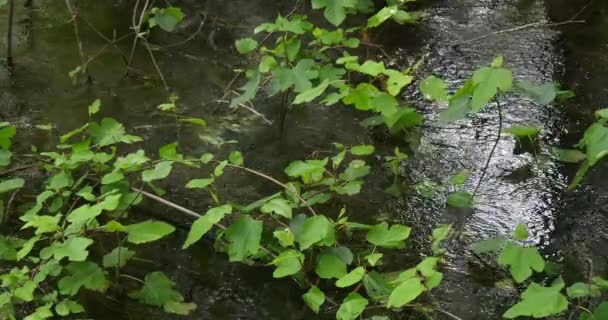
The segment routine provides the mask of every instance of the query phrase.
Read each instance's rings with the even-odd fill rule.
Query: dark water
[[[565,194],[565,186],[577,167],[560,165],[548,154],[552,145],[572,146],[592,119],[593,111],[605,106],[608,96],[604,81],[608,76],[608,19],[606,3],[597,0],[579,15],[589,23],[555,28],[537,27],[500,35],[454,48],[453,44],[491,32],[539,21],[564,21],[580,11],[587,1],[480,0],[436,0],[419,4],[426,17],[416,26],[391,26],[373,37],[385,47],[388,57],[379,55],[395,66],[408,66],[424,55],[427,60],[419,74],[434,73],[446,79],[452,90],[461,84],[475,68],[502,54],[517,79],[559,81],[577,91],[578,97],[566,104],[540,107],[522,98],[503,98],[504,125],[533,125],[543,128],[536,154],[515,152],[515,140],[502,136],[483,183],[474,212],[454,212],[445,208],[446,191],[429,200],[409,191],[397,199],[381,192],[390,182],[387,171],[377,162],[363,195],[346,203],[362,220],[373,221],[379,217],[411,225],[417,235],[411,245],[424,253],[427,235],[439,223],[453,223],[462,233],[460,240],[450,242],[445,282],[435,296],[442,308],[464,319],[497,319],[514,301],[516,288],[494,284],[508,276],[492,267],[492,260],[473,256],[467,248],[470,243],[502,234],[509,235],[517,223],[526,223],[536,241],[552,259],[565,262],[568,279],[574,281],[586,274],[587,259],[592,259],[595,273],[607,272],[606,255],[602,253],[607,237],[608,194],[604,167],[598,167],[579,191]],[[123,56],[129,53],[129,40],[108,48],[91,65],[92,85],[73,85],[67,75],[79,62],[72,27],[60,1],[35,1],[35,11],[18,11],[19,23],[14,83],[0,73],[1,119],[16,123],[22,133],[22,148],[34,143],[52,148],[57,132],[67,131],[87,120],[86,107],[96,97],[103,99],[102,114],[117,118],[144,138],[147,151],[179,139],[181,148],[192,155],[215,150],[208,137],[238,141],[235,147],[243,151],[248,165],[278,176],[289,161],[331,150],[331,142],[375,144],[381,151],[407,144],[363,129],[357,124],[365,115],[343,107],[319,107],[293,108],[288,115],[284,137],[280,139],[276,128],[245,111],[233,112],[217,101],[241,62],[232,48],[233,40],[248,33],[253,25],[290,11],[294,1],[182,1],[188,20],[176,35],[155,35],[151,41],[160,46],[181,41],[198,28],[204,13],[208,19],[194,40],[178,48],[155,50],[159,65],[183,113],[207,119],[209,128],[186,127],[178,134],[171,120],[155,110],[157,105],[169,99],[144,49],[135,52],[136,77],[125,77]],[[153,262],[136,261],[127,271],[142,278],[147,272],[161,270],[171,275],[187,298],[199,306],[190,319],[309,319],[314,317],[300,301],[301,290],[290,280],[273,280],[269,268],[229,264],[223,255],[214,254],[210,243],[203,243],[187,251],[178,250],[190,222],[173,211],[145,204],[137,214],[169,218],[183,228],[170,241],[141,249],[137,256]],[[428,103],[415,94],[405,94],[428,119],[420,134],[420,145],[400,172],[407,184],[429,181],[442,184],[462,169],[472,172],[464,190],[473,191],[498,131],[496,104],[458,124],[440,127],[432,123],[441,106]],[[108,37],[128,33],[131,1],[82,1],[82,16]],[[94,295],[87,298],[94,319],[175,319],[122,298],[119,302]],[[266,183],[238,173],[228,173],[219,191],[224,199],[247,203],[277,190]],[[177,189],[197,172],[180,172],[166,188],[176,191],[173,200],[202,212],[211,202],[203,195]],[[81,25],[85,52],[91,56],[103,49],[106,42],[89,27]],[[255,106],[273,122],[278,118],[279,101],[261,98]],[[385,270],[406,269],[416,251],[397,254]],[[56,123],[57,131],[50,133],[33,128],[35,124]],[[407,315],[394,315],[399,319],[416,319]],[[109,248],[98,247],[99,255]]]

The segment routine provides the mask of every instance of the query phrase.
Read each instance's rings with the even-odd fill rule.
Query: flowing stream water
[[[474,211],[448,210],[445,206],[446,191],[427,199],[408,189],[397,199],[382,192],[392,181],[378,160],[362,196],[333,206],[347,205],[357,218],[370,222],[382,219],[408,224],[414,229],[410,252],[395,255],[386,266],[386,271],[400,270],[424,251],[426,235],[440,223],[452,223],[461,234],[458,241],[449,241],[444,283],[434,296],[444,309],[464,319],[497,319],[516,300],[516,288],[496,284],[507,276],[489,258],[472,255],[468,247],[473,242],[511,233],[517,223],[526,223],[535,241],[553,261],[564,262],[568,281],[581,280],[588,272],[589,264],[597,274],[608,272],[607,256],[602,251],[608,238],[608,183],[603,164],[593,170],[585,185],[575,192],[564,191],[577,167],[559,164],[550,154],[551,146],[571,146],[580,138],[585,127],[593,120],[592,112],[608,104],[608,5],[603,1],[529,0],[428,0],[416,5],[425,15],[417,25],[391,26],[374,35],[374,40],[384,46],[390,66],[408,67],[424,55],[426,61],[419,74],[433,73],[447,80],[450,89],[455,89],[478,67],[503,54],[516,79],[558,81],[575,90],[579,96],[564,104],[541,107],[526,99],[508,97],[459,123],[442,126],[435,124],[435,116],[443,106],[430,104],[412,90],[405,90],[404,99],[411,100],[427,118],[412,149],[412,157],[402,166],[400,175],[407,185],[428,181],[442,184],[464,168],[472,174],[462,189],[472,192],[481,176],[498,131],[498,109],[503,109],[503,127],[528,124],[542,128],[540,144],[532,150],[520,147],[512,137],[501,136],[494,157],[490,160]],[[17,144],[26,151],[30,144],[52,149],[57,133],[68,131],[87,121],[86,106],[97,97],[101,98],[103,115],[114,117],[145,138],[144,146],[148,151],[179,139],[181,149],[192,155],[215,150],[210,140],[219,138],[243,151],[248,166],[279,176],[288,162],[332,149],[331,143],[372,143],[385,152],[409,143],[363,129],[358,123],[367,115],[345,107],[299,107],[290,109],[282,136],[278,128],[245,111],[234,112],[218,101],[241,61],[232,47],[234,39],[250,33],[254,25],[291,10],[293,2],[264,0],[181,1],[188,18],[176,35],[155,35],[151,40],[159,65],[183,112],[207,120],[209,128],[187,127],[177,131],[173,119],[157,111],[156,106],[168,99],[145,49],[135,51],[135,76],[123,77],[130,42],[106,47],[107,41],[98,35],[127,34],[131,20],[130,1],[115,1],[82,1],[81,15],[96,29],[81,25],[85,53],[90,56],[104,50],[91,64],[92,85],[74,84],[67,75],[79,62],[72,26],[61,1],[34,1],[34,10],[18,9],[14,78],[0,71],[0,119],[15,123],[24,138]],[[155,270],[166,271],[198,308],[188,319],[308,319],[316,317],[300,302],[301,290],[290,280],[274,280],[270,268],[229,264],[223,254],[213,254],[212,244],[204,242],[188,252],[179,249],[191,221],[170,210],[144,204],[137,214],[153,215],[176,223],[181,231],[169,240],[143,249],[137,256],[149,261],[137,261],[128,270],[139,276]],[[94,319],[171,319],[176,318],[139,305],[127,299],[112,300],[92,294],[84,297]],[[224,198],[246,204],[277,190],[271,185],[240,173],[229,172],[219,189]],[[194,172],[179,172],[165,188],[175,192],[171,199],[202,212],[212,203],[205,195],[182,191],[182,187]],[[256,102],[259,111],[276,123],[281,102],[263,97]],[[471,38],[531,23],[541,25],[465,43]],[[550,27],[541,24],[567,20],[578,14],[576,19],[588,19],[585,24]],[[203,25],[194,40],[175,48],[162,46],[182,40]],[[57,127],[51,132],[35,129],[35,125],[53,123]],[[0,12],[0,31],[5,32],[5,15]],[[102,244],[94,250],[105,252]]]

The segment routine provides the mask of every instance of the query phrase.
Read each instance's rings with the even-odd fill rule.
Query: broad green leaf
[[[365,275],[365,269],[362,267],[357,267],[344,276],[337,280],[335,285],[340,288],[343,288],[348,287],[357,283],[361,281]]]
[[[333,224],[323,215],[319,215],[307,218],[306,219],[302,226],[298,241],[300,244],[300,248],[302,251],[307,249],[316,244],[331,245],[335,242],[335,232]]]
[[[243,156],[241,152],[239,151],[232,151],[229,155],[229,162],[234,165],[239,166],[243,166],[244,164]]]
[[[285,173],[289,176],[295,178],[301,178],[302,182],[306,184],[310,184],[322,180],[328,160],[326,157],[325,159],[321,160],[317,160],[297,161],[291,162],[285,170]]]
[[[312,0],[312,9],[320,9],[324,8],[324,17],[331,23],[335,26],[339,26],[344,20],[346,18],[347,10],[356,8],[357,0]]]
[[[342,100],[345,104],[350,105],[354,105],[356,109],[366,111],[372,109],[373,107],[372,101],[380,92],[378,88],[371,84],[367,83],[359,83],[356,88],[351,88],[348,93]]]
[[[325,295],[318,287],[314,286],[312,286],[302,297],[304,301],[307,305],[310,308],[316,313],[318,314],[320,310],[321,305],[324,303],[325,299]]]
[[[398,12],[398,7],[397,5],[394,5],[386,7],[383,8],[374,15],[368,19],[367,23],[366,28],[373,28],[379,26]]]
[[[539,83],[534,83],[527,80],[523,80],[516,83],[517,87],[522,94],[529,97],[537,103],[543,105],[549,104],[554,101],[557,95],[557,89],[554,83],[547,83],[543,84]]]
[[[205,179],[195,179],[191,180],[186,184],[186,188],[191,189],[203,189],[212,184],[215,180],[214,178],[209,178]]]
[[[520,283],[526,280],[532,275],[532,271],[541,272],[544,270],[545,262],[535,247],[522,247],[514,243],[507,243],[499,258],[498,263],[504,266],[510,266],[510,271],[513,278],[516,282]]]
[[[294,68],[290,68],[278,67],[272,71],[273,74],[272,93],[281,92],[285,91],[293,86],[296,93],[303,93],[313,88],[312,82],[309,81],[318,77],[318,71],[314,70],[315,62],[310,59],[303,59],[298,62]]]
[[[393,96],[397,96],[405,86],[409,85],[413,80],[414,78],[411,76],[395,70],[389,69],[383,72],[389,77],[386,81],[388,93]]]
[[[376,266],[376,265],[378,262],[383,256],[383,254],[381,253],[373,253],[366,256],[365,257],[365,258],[371,266]]]
[[[339,246],[337,247],[331,247],[326,249],[325,252],[327,252],[331,253],[335,255],[347,265],[348,265],[352,264],[354,257],[353,253],[352,252],[348,247],[343,246]]]
[[[141,175],[144,182],[150,182],[163,179],[169,176],[172,170],[173,161],[162,161],[157,164],[153,169],[143,171]]]
[[[451,225],[445,225],[435,228],[432,232],[432,251],[435,253],[441,253],[442,251],[441,247],[440,247],[442,242],[446,239],[448,238],[452,229]]]
[[[235,46],[238,52],[242,54],[246,54],[251,52],[255,50],[258,46],[258,42],[257,41],[253,39],[248,37],[248,38],[239,39],[235,41]]]
[[[103,176],[101,182],[102,185],[106,185],[115,183],[120,181],[124,179],[125,177],[123,173],[119,171],[113,171]]]
[[[587,161],[589,162],[589,166],[593,166],[601,159],[608,154],[608,127],[605,127],[602,123],[598,122],[588,128],[585,133],[583,138],[579,144],[586,147]]]
[[[299,104],[313,101],[316,98],[323,94],[327,88],[328,88],[330,83],[329,80],[325,80],[317,86],[308,90],[305,91],[297,95],[292,103],[295,104]]]
[[[186,249],[187,248],[194,243],[200,240],[214,225],[218,223],[224,218],[226,214],[230,214],[232,211],[232,207],[229,205],[223,205],[218,207],[212,208],[207,211],[206,214],[197,219],[192,225],[182,249]]]
[[[421,262],[416,266],[416,268],[424,277],[428,277],[432,275],[435,271],[435,268],[438,262],[439,262],[439,258],[435,257],[427,257]]]
[[[21,178],[14,178],[0,182],[0,194],[8,192],[14,190],[19,189],[23,187],[25,183],[25,180]]]
[[[114,163],[114,168],[129,171],[135,169],[139,169],[143,165],[150,161],[150,160],[145,154],[144,150],[139,150],[133,153],[130,153],[123,157],[118,157]]]
[[[134,142],[143,141],[140,137],[129,135],[127,135],[124,126],[115,120],[111,118],[103,118],[100,124],[93,122],[90,124],[89,129],[90,134],[94,141],[99,147],[103,147],[115,144],[120,142],[129,144]]]
[[[162,9],[154,8],[152,12],[154,13],[154,17],[147,19],[151,29],[152,28],[157,25],[162,29],[167,32],[173,32],[177,26],[183,19],[184,15],[180,7],[168,7]]]
[[[16,132],[16,127],[14,126],[9,126],[11,125],[7,126],[0,127],[0,148],[5,149],[9,149],[11,145],[11,141],[14,136],[15,136]]]
[[[204,119],[200,118],[180,118],[179,120],[180,122],[184,122],[196,125],[203,127],[207,126],[207,122]]]
[[[288,247],[293,245],[294,243],[295,238],[293,233],[288,229],[275,231],[274,230],[273,235],[279,242],[283,247]]]
[[[127,240],[132,243],[137,244],[145,243],[155,241],[164,237],[174,232],[176,228],[164,222],[151,220],[147,220],[139,223],[126,226],[126,231],[128,235]]]
[[[330,252],[325,251],[319,255],[317,265],[315,271],[320,278],[325,279],[331,279],[333,278],[338,279],[342,277],[347,274],[347,270],[346,265],[339,257],[334,254]]]
[[[146,275],[144,284],[142,288],[138,290],[129,293],[130,297],[139,301],[145,304],[161,307],[162,306],[165,311],[182,315],[187,314],[195,309],[196,305],[183,303],[183,297],[179,292],[175,290],[175,283],[165,276],[165,274],[161,272],[153,272]]]
[[[379,62],[370,60],[366,60],[362,65],[358,66],[355,70],[361,73],[367,74],[376,77],[385,72],[386,68],[383,62]]]
[[[300,252],[296,250],[287,250],[280,253],[271,263],[276,266],[276,268],[273,273],[273,278],[280,278],[293,275],[298,273],[301,269],[303,265],[304,261],[304,255]]]
[[[51,309],[53,305],[52,303],[47,303],[47,304],[40,306],[35,309],[34,313],[30,314],[23,319],[24,320],[42,320],[51,318],[54,316],[52,311],[51,310]]]
[[[263,225],[262,221],[256,220],[248,215],[240,215],[235,221],[226,231],[225,235],[229,243],[228,246],[228,250],[229,260],[232,262],[239,261],[243,261],[248,257],[255,254],[259,251]]]
[[[11,162],[12,152],[8,150],[2,149],[0,149],[0,167],[5,167],[9,165],[10,165]]]
[[[375,149],[376,148],[372,145],[359,145],[357,146],[353,146],[350,150],[353,155],[363,156],[364,155],[370,155],[374,153]]]
[[[365,161],[359,160],[354,160],[349,163],[348,167],[344,171],[344,172],[339,175],[339,178],[346,181],[353,181],[364,177],[370,173],[370,166],[367,165]],[[362,150],[360,149],[355,152],[361,152],[366,153],[363,151],[371,151],[369,150]]]
[[[590,287],[587,283],[577,282],[568,287],[567,287],[566,291],[569,298],[581,298],[589,296],[591,293]]]
[[[98,99],[96,99],[88,108],[88,112],[89,116],[93,115],[99,112],[100,107],[101,105],[101,101]]]
[[[48,247],[44,248],[40,253],[41,258],[46,259],[50,258],[52,256],[59,261],[66,257],[67,257],[69,261],[77,261],[75,262],[85,261],[87,258],[89,253],[87,249],[93,242],[91,239],[82,237],[73,237],[61,243],[57,242]]]
[[[507,241],[507,239],[503,237],[499,236],[499,237],[489,239],[476,242],[471,244],[470,247],[472,251],[478,254],[483,254],[493,252],[497,252],[501,250]]]
[[[111,283],[106,278],[105,272],[96,264],[90,261],[85,261],[81,262],[74,262],[69,264],[65,269],[71,274],[60,279],[58,283],[58,288],[61,294],[66,295],[73,296],[78,293],[81,287],[91,290],[102,292],[105,292]]]
[[[365,309],[369,302],[364,297],[357,293],[352,292],[344,300],[340,306],[336,314],[336,320],[354,320],[358,319]]]
[[[373,300],[380,301],[384,304],[386,303],[391,291],[387,282],[385,278],[380,274],[376,271],[372,271],[367,273],[363,279],[363,284],[368,296]]]
[[[475,71],[472,78],[473,83],[475,87],[472,98],[472,108],[473,112],[477,112],[495,97],[499,90],[506,92],[512,88],[512,74],[511,70],[500,67],[484,67]]]
[[[391,293],[388,300],[387,307],[391,308],[397,308],[401,307],[410,302],[414,300],[422,293],[427,289],[424,286],[418,278],[412,278],[405,281],[396,287]]]
[[[103,256],[103,267],[106,268],[116,267],[120,268],[124,267],[129,259],[130,259],[135,255],[135,251],[133,251],[125,247],[119,247],[121,246],[115,248],[109,253]]]
[[[459,191],[449,194],[447,200],[447,204],[453,207],[466,208],[472,208],[474,200],[471,194],[467,192],[463,191]]]
[[[586,155],[586,154],[578,150],[574,149],[562,149],[554,147],[552,149],[552,154],[556,156],[559,160],[560,161],[570,163],[579,163],[585,160],[587,156]]]
[[[608,119],[608,108],[604,108],[604,109],[597,110],[595,113],[595,115],[597,118],[601,118]]]
[[[465,183],[469,176],[469,172],[467,170],[463,170],[459,172],[459,173],[452,177],[450,181],[451,183],[452,184],[457,186],[462,185]]]
[[[420,90],[424,97],[429,100],[442,101],[448,101],[449,97],[447,89],[447,86],[443,80],[435,76],[431,75],[424,79],[420,84]]]
[[[524,241],[528,239],[529,235],[527,228],[525,224],[517,224],[514,233],[514,239],[520,241]]]
[[[529,287],[522,293],[520,302],[515,305],[506,311],[503,317],[509,319],[513,319],[522,316],[530,316],[536,318],[543,318],[552,315],[559,314],[568,309],[568,301],[565,296],[560,293],[564,286],[563,280],[560,279],[550,287],[544,287],[536,283],[531,283]]]
[[[266,214],[271,213],[275,213],[288,219],[292,219],[292,208],[289,202],[282,198],[274,198],[264,204],[260,209],[261,212]]]
[[[37,287],[37,285],[34,281],[28,280],[22,285],[22,286],[14,290],[14,297],[18,298],[26,302],[30,302],[34,300],[34,292]]]
[[[602,302],[594,310],[592,315],[587,313],[583,313],[579,316],[578,320],[599,320],[608,319],[608,302]]]
[[[242,91],[239,96],[232,99],[230,103],[230,108],[234,108],[255,98],[259,89],[261,80],[262,78],[260,70],[247,70],[246,75],[248,80],[246,84],[239,89]]]
[[[56,313],[60,316],[67,316],[70,314],[75,314],[82,313],[85,311],[83,306],[76,302],[72,300],[68,299],[65,299],[61,301],[56,305],[55,304],[55,309]]]
[[[506,129],[505,128],[504,133],[512,135],[520,139],[523,138],[535,139],[539,134],[541,130],[541,129],[536,127],[520,126],[512,126]]]
[[[403,248],[405,245],[404,239],[405,241],[410,235],[411,228],[403,225],[394,225],[389,228],[388,224],[385,222],[376,225],[369,230],[366,237],[367,241],[377,246],[389,248]]]

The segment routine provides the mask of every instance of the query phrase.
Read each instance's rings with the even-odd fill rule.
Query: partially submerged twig
[[[498,133],[496,139],[489,155],[488,156],[486,163],[483,169],[480,177],[472,196],[475,197],[485,177],[490,163],[501,137],[503,121],[502,110],[500,102],[498,98],[494,98],[497,104],[499,119],[499,123]]]

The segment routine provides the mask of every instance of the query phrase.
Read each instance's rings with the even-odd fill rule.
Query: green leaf
[[[353,254],[349,248],[344,246],[340,246],[338,247],[331,247],[326,249],[325,251],[331,253],[335,255],[347,265],[353,264],[352,263],[354,258]]]
[[[593,166],[601,159],[608,154],[608,128],[603,125],[603,124],[599,122],[590,126],[586,131],[583,138],[579,144],[586,147],[587,159],[589,166]]]
[[[320,96],[328,88],[330,83],[329,80],[325,80],[317,86],[308,90],[305,91],[297,95],[292,103],[295,104],[299,104],[312,101],[316,98]]]
[[[0,148],[5,149],[9,149],[11,145],[11,141],[14,136],[15,136],[16,132],[16,127],[12,126],[4,126],[0,128]]]
[[[153,169],[143,171],[141,175],[144,182],[150,182],[163,179],[169,176],[172,170],[173,161],[162,161],[157,164]]]
[[[439,262],[439,258],[435,257],[427,257],[421,262],[416,266],[416,270],[418,270],[424,277],[428,277],[435,273],[435,268],[438,262]]]
[[[195,179],[191,180],[186,184],[186,188],[191,189],[203,189],[212,184],[215,180],[214,178],[209,178],[205,179]]]
[[[99,112],[101,104],[101,103],[100,99],[96,99],[88,108],[88,112],[89,116],[93,115]]]
[[[306,219],[303,224],[301,232],[299,236],[300,249],[305,250],[316,244],[331,245],[335,242],[335,232],[333,224],[323,215],[317,215]]]
[[[347,9],[352,9],[356,8],[357,0],[312,0],[312,9],[320,9],[324,8],[324,17],[331,23],[335,26],[339,26],[344,20],[346,16]]]
[[[151,220],[147,220],[139,223],[126,226],[126,231],[128,234],[127,241],[132,243],[137,244],[145,243],[155,241],[164,237],[174,232],[176,228],[164,222]]]
[[[371,266],[376,266],[376,265],[378,262],[383,256],[383,254],[381,253],[373,253],[366,256],[365,257],[365,258]]]
[[[472,208],[474,200],[472,195],[470,193],[463,191],[459,191],[449,194],[447,200],[447,204],[453,207],[466,208]]]
[[[442,101],[448,101],[449,97],[448,95],[447,86],[443,80],[435,76],[431,75],[424,79],[420,84],[420,90],[424,97],[429,100]]]
[[[291,69],[282,67],[278,67],[272,71],[273,75],[273,81],[272,86],[274,89],[272,93],[281,92],[285,91],[293,86],[296,93],[303,93],[313,88],[312,82],[310,80],[318,77],[318,71],[313,67],[317,64],[311,59],[302,59],[297,63],[295,67]]]
[[[576,298],[581,298],[589,296],[591,292],[589,285],[585,283],[579,282],[577,282],[568,287],[566,290],[568,297],[573,299]]]
[[[598,110],[594,113],[597,118],[601,118],[608,119],[608,108],[606,108]]]
[[[263,227],[262,221],[255,220],[250,215],[241,215],[236,220],[226,231],[226,237],[228,240],[228,250],[229,260],[232,262],[239,261],[243,261],[248,257],[257,253],[260,247],[261,235]]]
[[[261,73],[257,70],[248,70],[248,72],[246,73],[248,81],[244,86],[240,88],[242,92],[239,96],[232,99],[230,104],[230,108],[234,108],[242,104],[255,98],[259,89],[260,83],[262,78]]]
[[[121,246],[115,248],[109,253],[103,256],[103,267],[106,268],[116,267],[120,268],[124,267],[129,259],[130,259],[135,255],[135,251],[133,251],[125,247],[119,247]]]
[[[527,228],[525,224],[517,224],[515,230],[514,235],[514,239],[520,241],[524,241],[528,239],[529,235]]]
[[[82,237],[73,237],[61,243],[54,243],[50,246],[43,249],[40,254],[41,258],[46,259],[50,258],[52,256],[59,261],[66,257],[67,257],[69,261],[85,261],[89,253],[87,249],[93,242],[91,239]]]
[[[249,38],[245,38],[236,40],[235,45],[238,52],[242,54],[246,54],[253,51],[258,47],[258,43],[257,41],[253,39],[248,37]]]
[[[356,68],[355,71],[366,74],[376,77],[385,72],[386,68],[384,64],[384,62],[380,61],[380,62],[369,60],[367,60],[361,65]]]
[[[353,155],[362,156],[366,155],[370,155],[374,153],[375,151],[375,147],[372,145],[359,145],[357,146],[353,146],[350,150]]]
[[[120,142],[129,144],[135,142],[141,141],[143,140],[139,137],[128,135],[126,133],[124,126],[115,120],[111,118],[103,118],[100,125],[95,122],[92,122],[89,127],[89,132],[94,141],[99,147],[103,147],[115,144]]]
[[[536,127],[520,126],[512,126],[510,127],[505,129],[504,131],[507,135],[508,134],[512,135],[520,139],[523,138],[535,139],[539,134],[541,130],[541,129]]]
[[[363,284],[369,297],[374,300],[381,301],[384,305],[388,298],[391,291],[385,278],[380,274],[376,271],[370,271],[363,279]]]
[[[83,306],[76,302],[72,300],[68,299],[64,299],[56,305],[55,306],[55,310],[58,315],[62,316],[66,316],[70,314],[75,314],[82,313],[85,311]]]
[[[340,288],[343,288],[351,286],[361,281],[365,275],[365,269],[362,267],[358,267],[353,270],[339,279],[337,280],[335,285]]]
[[[315,271],[320,278],[325,279],[329,279],[334,278],[338,279],[346,275],[347,271],[346,264],[336,255],[328,251],[324,251],[319,255],[318,260],[317,266]]]
[[[196,125],[203,127],[207,126],[207,122],[204,119],[200,118],[180,118],[179,120],[180,122],[184,122]]]
[[[587,313],[583,313],[579,316],[579,320],[599,320],[608,319],[608,302],[601,302],[595,309],[592,315],[591,315]]]
[[[25,317],[23,320],[42,320],[51,318],[54,316],[51,310],[52,306],[52,303],[47,303],[47,304],[37,307],[33,313]]]
[[[283,247],[288,247],[293,245],[294,243],[295,237],[293,233],[288,229],[275,231],[274,230],[273,235],[279,242]]]
[[[398,9],[398,5],[394,5],[392,6],[384,7],[374,15],[368,19],[367,23],[366,28],[372,28],[376,27],[380,25],[397,13]]]
[[[177,26],[183,19],[184,15],[180,7],[168,7],[163,9],[157,10],[153,10],[154,16],[148,20],[150,27],[158,26],[165,31],[170,32],[174,31]]]
[[[388,300],[387,307],[391,308],[397,308],[401,307],[410,302],[414,300],[422,293],[427,289],[424,286],[418,278],[412,278],[405,281],[396,287],[391,293]]]
[[[312,286],[302,297],[304,301],[307,305],[310,308],[317,314],[319,313],[321,305],[324,303],[325,299],[325,295],[318,287],[314,286]]]
[[[201,156],[200,161],[204,164],[208,164],[214,158],[213,154],[209,153],[206,153]]]
[[[296,250],[287,250],[280,253],[271,263],[276,266],[276,268],[273,273],[273,278],[280,278],[293,275],[298,273],[301,269],[303,265],[304,261],[304,255],[300,252]]]
[[[101,182],[102,185],[106,185],[115,183],[124,179],[125,177],[123,173],[119,171],[113,171],[103,176]]]
[[[544,287],[536,283],[531,283],[529,287],[521,294],[521,301],[506,311],[503,317],[509,319],[513,319],[520,316],[530,316],[536,318],[541,318],[559,314],[568,309],[568,300],[560,292],[564,287],[563,280],[560,279],[550,287]]]
[[[526,280],[532,275],[532,271],[541,272],[544,270],[545,262],[535,247],[522,247],[514,243],[507,243],[498,260],[499,264],[506,266],[510,266],[510,271],[513,278],[516,282],[520,283]]]
[[[560,161],[570,163],[579,163],[585,160],[587,156],[586,155],[586,154],[578,150],[574,149],[561,149],[553,146],[552,150],[552,154],[557,157]]]
[[[14,190],[19,189],[23,187],[25,183],[25,180],[21,178],[14,178],[0,182],[0,194],[8,192]]]
[[[339,175],[339,178],[346,181],[353,181],[364,177],[370,173],[370,168],[364,161],[360,160],[354,160],[349,163],[348,167],[344,171],[344,172]],[[362,151],[361,149],[356,151]]]
[[[242,166],[244,165],[243,156],[241,152],[239,151],[232,151],[229,155],[229,162],[234,165],[238,166]]]
[[[405,86],[409,85],[413,80],[414,78],[411,76],[395,70],[388,69],[383,73],[389,77],[386,81],[387,87],[387,92],[393,96],[397,96]]]
[[[34,281],[28,280],[22,285],[22,286],[14,290],[14,297],[15,297],[26,302],[30,302],[34,300],[34,292],[37,287],[37,285]]]
[[[228,163],[229,162],[225,160],[221,162],[214,168],[213,174],[215,177],[219,177],[219,176],[223,175],[224,171],[224,169]]]
[[[462,185],[465,183],[469,176],[469,172],[466,170],[462,170],[456,175],[452,177],[450,181],[451,183],[452,184],[456,186]]]
[[[472,251],[478,254],[483,254],[493,252],[497,252],[501,250],[507,241],[507,239],[500,236],[495,238],[479,241],[474,243],[470,245]]]
[[[186,249],[194,243],[200,240],[214,225],[218,223],[224,218],[226,214],[230,214],[232,211],[232,206],[228,205],[224,205],[209,209],[206,214],[197,219],[192,225],[182,249]]]
[[[8,150],[0,149],[0,167],[5,167],[9,165],[10,165],[11,161],[12,154],[13,153]]]
[[[366,237],[367,241],[377,246],[389,248],[403,248],[405,245],[404,239],[405,241],[410,235],[411,228],[403,225],[394,225],[389,228],[388,224],[385,222],[376,225],[369,230]]]
[[[260,209],[261,212],[266,214],[274,212],[275,213],[288,219],[292,219],[292,208],[290,204],[287,200],[280,198],[274,198],[264,204]]]
[[[65,269],[69,272],[70,276],[66,276],[59,280],[58,284],[58,288],[61,294],[66,295],[73,296],[78,293],[81,287],[91,290],[102,292],[106,291],[110,284],[110,283],[106,278],[105,272],[96,264],[90,261],[85,261],[81,262],[74,262],[69,264]]]
[[[554,83],[549,83],[544,84],[538,83],[534,83],[530,81],[526,80],[521,80],[516,85],[520,92],[525,95],[529,97],[537,103],[541,105],[545,105],[550,103],[554,101],[557,95],[557,89]]]
[[[186,315],[196,309],[196,305],[192,303],[183,303],[183,297],[179,292],[174,289],[175,283],[168,278],[161,272],[153,272],[146,275],[143,287],[139,290],[129,293],[129,297],[136,299],[142,303],[154,306],[162,307],[167,312],[182,315]]]
[[[369,302],[364,297],[357,293],[352,292],[344,300],[340,306],[336,314],[336,320],[355,320],[362,314]]]
[[[498,92],[498,90],[505,92],[509,91],[512,87],[512,71],[501,67],[484,67],[475,71],[472,78],[473,83],[475,86],[472,99],[472,111],[477,112],[485,105],[493,99]]]

